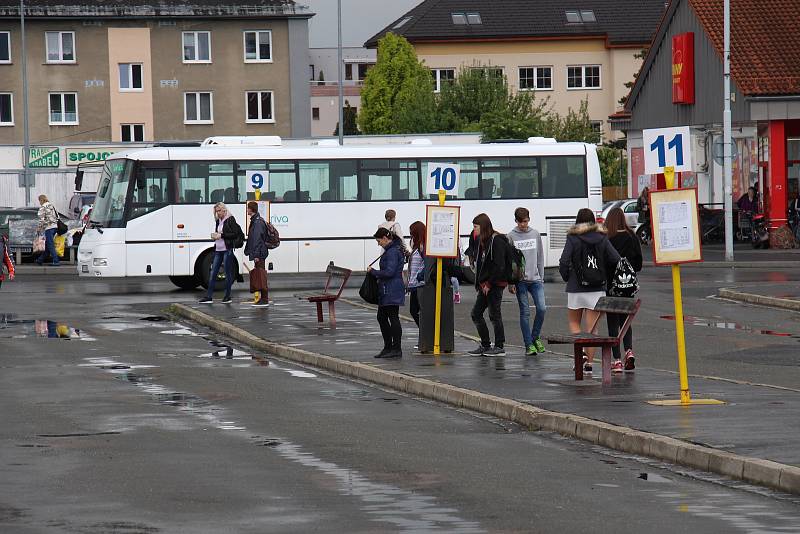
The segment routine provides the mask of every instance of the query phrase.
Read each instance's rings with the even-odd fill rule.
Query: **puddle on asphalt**
[[[791,333],[760,329],[734,322],[723,321],[716,319],[691,316],[684,316],[684,325],[707,327],[729,330],[736,330],[751,333],[796,339],[800,339],[800,335]],[[659,317],[666,320],[675,321],[674,315],[664,315]]]
[[[0,330],[9,330],[11,335],[0,336],[0,337],[15,338],[38,337],[52,339],[58,339],[90,341],[95,341],[95,338],[91,337],[83,330],[74,328],[63,322],[44,319],[19,319],[13,314],[0,314]]]

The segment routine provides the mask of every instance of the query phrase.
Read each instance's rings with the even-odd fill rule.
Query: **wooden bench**
[[[335,310],[335,301],[338,300],[351,274],[351,270],[344,268],[335,266],[331,264],[326,270],[327,277],[324,288],[321,292],[307,292],[295,294],[295,297],[315,303],[317,310],[317,318],[318,322],[323,322],[322,303],[328,301],[329,317],[329,322],[332,327],[336,325]]]
[[[583,380],[583,352],[586,347],[600,347],[602,351],[602,384],[609,384],[611,380],[611,370],[612,348],[621,345],[623,337],[630,327],[633,320],[640,307],[641,301],[637,298],[608,297],[604,296],[599,299],[594,310],[600,314],[588,333],[568,334],[556,334],[545,336],[549,344],[574,344],[574,358],[575,380]],[[612,313],[626,315],[625,321],[616,337],[591,333],[605,313]]]

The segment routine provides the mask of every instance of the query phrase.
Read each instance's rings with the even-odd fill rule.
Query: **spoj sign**
[[[119,148],[107,147],[88,147],[86,148],[75,149],[69,148],[65,149],[65,154],[66,164],[70,166],[75,166],[82,163],[95,162],[103,162],[114,153],[122,149]]]

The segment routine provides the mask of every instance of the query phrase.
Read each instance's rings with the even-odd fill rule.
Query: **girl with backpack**
[[[225,275],[225,291],[222,303],[227,304],[231,303],[231,290],[235,275],[234,270],[235,261],[234,250],[244,245],[244,233],[224,203],[219,202],[214,205],[215,231],[210,234],[215,243],[214,256],[208,285],[207,296],[198,302],[208,304],[213,303],[213,293],[215,289],[216,281],[220,268],[224,265]]]
[[[508,284],[506,277],[506,251],[508,244],[507,238],[494,230],[490,219],[484,212],[473,218],[474,231],[477,235],[474,252],[475,286],[477,293],[476,301],[471,314],[471,318],[477,329],[481,340],[480,345],[468,354],[476,356],[499,356],[505,354],[504,345],[505,337],[501,309],[503,291]],[[489,308],[489,318],[493,326],[495,341],[493,348],[491,344],[488,328],[482,314]]]
[[[410,225],[411,247],[411,251],[409,263],[409,273],[407,287],[410,296],[409,311],[417,326],[419,327],[420,307],[418,295],[418,289],[424,285],[425,253],[426,225],[419,220]]]
[[[566,289],[568,300],[568,319],[570,332],[574,334],[582,332],[582,320],[586,321],[587,326],[595,325],[591,332],[596,334],[599,313],[594,311],[597,301],[605,295],[607,272],[613,272],[621,257],[608,240],[605,228],[596,223],[594,213],[591,209],[583,208],[578,211],[575,223],[568,231],[566,243],[559,261],[559,271],[563,280],[567,283]],[[595,349],[588,347],[583,356],[584,372],[592,372],[592,365]]]
[[[634,272],[640,272],[643,263],[642,252],[640,243],[633,231],[627,224],[624,213],[620,207],[614,207],[608,214],[605,220],[605,224],[609,241],[622,258],[627,260]],[[629,328],[623,338],[623,345],[625,349],[625,356],[624,365],[621,359],[620,348],[616,346],[612,347],[613,355],[612,372],[619,373],[624,370],[631,371],[635,368],[635,359],[632,347],[632,328]],[[614,279],[618,276],[628,276],[624,268],[609,272],[610,276],[607,281],[607,295],[612,296],[622,296],[632,298],[638,288],[638,284],[629,283],[624,286]],[[627,316],[623,314],[607,314],[607,320],[609,336],[613,337],[617,336]]]

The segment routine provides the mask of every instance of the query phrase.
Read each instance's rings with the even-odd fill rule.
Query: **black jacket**
[[[639,272],[642,268],[643,262],[641,245],[638,239],[630,232],[625,231],[617,233],[614,237],[608,239],[621,257],[627,258],[636,272]]]
[[[494,286],[503,286],[507,285],[505,270],[506,258],[506,250],[508,243],[505,236],[496,233],[490,238],[489,245],[484,251],[482,243],[478,243],[477,248],[475,272],[476,272],[475,283],[476,288],[480,289],[480,286],[485,283]]]
[[[585,242],[594,244],[598,253],[602,254],[606,273],[613,272],[620,259],[620,255],[612,245],[606,236],[605,227],[592,223],[580,223],[572,226],[568,231],[566,243],[559,261],[559,271],[563,280],[567,282],[566,293],[605,291],[605,287],[588,288],[580,285],[573,264],[573,258],[577,257]]]
[[[256,259],[266,259],[269,254],[269,250],[266,244],[267,236],[267,230],[266,223],[262,217],[256,212],[251,218],[249,232],[243,253],[252,261]]]
[[[237,247],[233,246],[237,236],[241,234],[243,235],[242,229],[236,221],[233,215],[230,215],[224,222],[221,234],[227,250],[233,250]],[[215,230],[218,221],[215,218]]]

